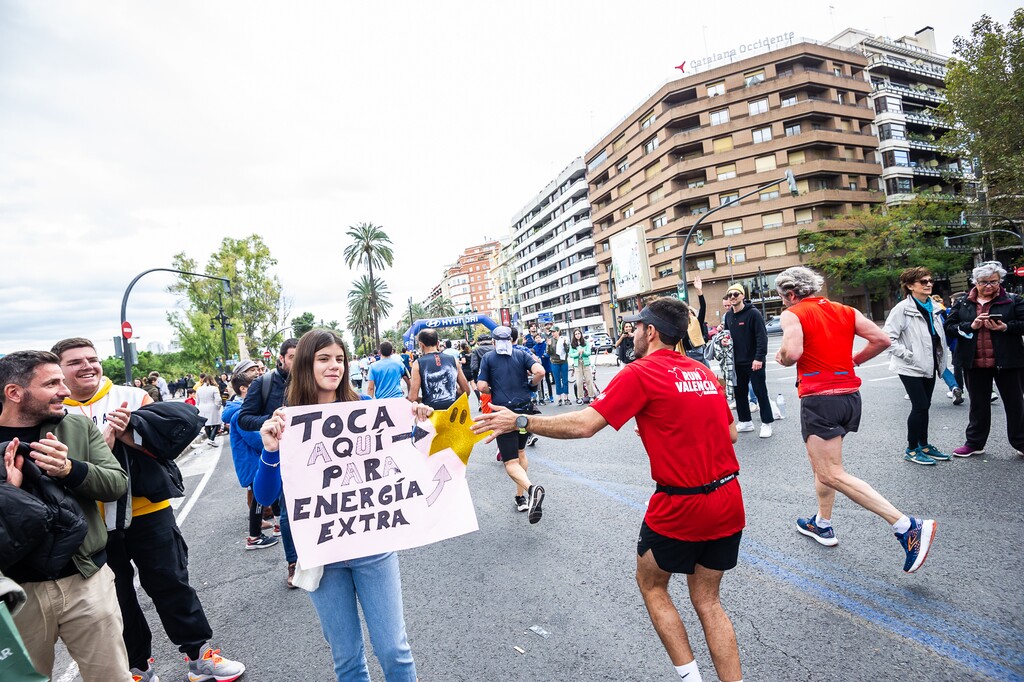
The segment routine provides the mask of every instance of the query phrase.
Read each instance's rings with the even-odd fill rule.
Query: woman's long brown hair
[[[290,406],[313,405],[319,402],[319,394],[313,371],[314,360],[317,353],[328,345],[336,344],[342,348],[344,356],[343,376],[336,393],[336,401],[353,401],[360,400],[360,396],[351,385],[349,373],[349,353],[342,338],[333,331],[325,329],[314,329],[307,332],[300,338],[289,376],[289,381],[286,391],[286,404]]]

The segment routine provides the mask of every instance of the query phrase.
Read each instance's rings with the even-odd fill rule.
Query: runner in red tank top
[[[868,484],[845,471],[842,462],[842,441],[847,433],[858,430],[861,415],[860,382],[853,369],[887,349],[890,344],[887,334],[858,311],[816,295],[824,284],[823,278],[809,268],[798,266],[782,271],[776,278],[776,287],[787,309],[781,315],[783,339],[775,361],[784,366],[796,365],[801,406],[801,430],[814,474],[818,508],[817,515],[797,519],[797,531],[826,546],[835,546],[838,542],[831,521],[836,490],[890,523],[906,554],[904,571],[911,574],[922,566],[930,549],[937,524],[934,520],[907,517]],[[855,355],[851,355],[854,336],[866,339],[869,344]]]

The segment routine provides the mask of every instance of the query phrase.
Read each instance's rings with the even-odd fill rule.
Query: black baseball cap
[[[638,314],[628,315],[622,317],[622,322],[642,322],[654,327],[660,332],[671,338],[679,339],[684,336],[685,330],[680,330],[677,325],[660,316],[651,310],[649,306],[645,306]]]

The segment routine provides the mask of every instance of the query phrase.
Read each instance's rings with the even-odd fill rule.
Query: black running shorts
[[[517,430],[499,435],[495,440],[503,462],[514,460],[519,458],[519,451],[525,450],[529,433],[521,433]]]
[[[859,391],[851,394],[837,395],[812,395],[801,398],[801,429],[804,442],[812,435],[817,436],[825,440],[830,440],[858,430],[862,411],[862,403]]]
[[[698,564],[708,569],[726,571],[736,567],[742,530],[728,537],[705,541],[684,541],[660,535],[654,531],[644,522],[641,527],[637,548],[637,556],[643,556],[648,550],[652,551],[657,565],[665,572],[674,573],[693,574],[695,565]]]

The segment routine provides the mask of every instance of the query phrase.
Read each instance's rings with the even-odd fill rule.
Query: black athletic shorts
[[[664,572],[675,573],[693,574],[695,565],[698,564],[708,569],[726,571],[736,567],[742,530],[728,537],[705,541],[685,541],[660,535],[654,531],[644,522],[641,527],[637,548],[637,556],[643,556],[648,550],[652,551],[657,564]]]
[[[812,434],[826,440],[830,440],[858,430],[862,411],[862,404],[859,392],[849,394],[837,395],[812,395],[801,398],[801,429],[804,443]]]
[[[514,460],[519,458],[519,451],[525,449],[529,434],[516,431],[499,435],[495,440],[497,444],[501,458],[503,462]]]

